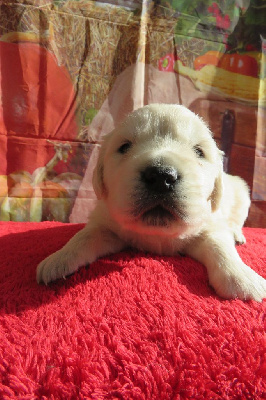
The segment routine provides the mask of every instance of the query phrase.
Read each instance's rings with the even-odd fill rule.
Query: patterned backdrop
[[[251,189],[253,204],[248,222],[250,226],[266,226],[266,131],[266,5],[264,0],[222,0],[218,2],[194,0],[112,0],[99,1],[77,0],[2,0],[0,4],[0,220],[23,221],[56,220],[66,222],[85,222],[95,200],[91,184],[91,177],[101,137],[110,131],[131,111],[145,104],[158,102],[183,104],[202,116],[209,124],[219,145],[225,150],[225,169],[246,179]]]

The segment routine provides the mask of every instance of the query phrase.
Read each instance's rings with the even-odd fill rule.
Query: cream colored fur
[[[221,297],[228,298],[252,299],[260,301],[266,296],[266,281],[242,261],[235,247],[235,242],[242,243],[246,240],[242,233],[242,227],[247,216],[250,203],[248,188],[242,179],[225,174],[222,169],[222,153],[218,149],[206,124],[197,116],[183,106],[155,104],[140,109],[131,114],[118,128],[105,137],[94,173],[93,184],[98,200],[96,207],[86,227],[75,235],[64,247],[41,262],[37,269],[37,281],[46,283],[73,273],[80,267],[93,262],[100,257],[120,251],[129,246],[142,250],[164,255],[176,255],[184,253],[203,263],[207,269],[210,283]],[[149,167],[159,170],[161,174],[174,174],[173,182],[163,184],[165,193],[161,193],[152,186],[153,175],[146,175]]]

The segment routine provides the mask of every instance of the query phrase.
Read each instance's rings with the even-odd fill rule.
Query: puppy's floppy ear
[[[215,212],[219,208],[221,201],[223,193],[223,157],[224,153],[222,151],[218,150],[219,164],[219,171],[218,175],[215,180],[214,187],[210,197],[212,212]]]
[[[107,143],[111,134],[109,134],[105,136],[99,152],[98,158],[93,172],[92,181],[93,188],[98,199],[98,200],[105,196],[106,190],[104,183],[104,158],[105,152],[107,145]]]

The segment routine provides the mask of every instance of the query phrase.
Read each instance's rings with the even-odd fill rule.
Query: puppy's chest
[[[176,255],[183,250],[184,244],[179,240],[175,238],[170,238],[172,237],[167,238],[159,236],[141,236],[127,235],[126,240],[127,244],[131,247],[142,251],[149,252],[156,254],[170,256]]]

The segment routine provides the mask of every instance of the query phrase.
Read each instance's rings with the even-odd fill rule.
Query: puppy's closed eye
[[[127,141],[121,145],[118,149],[118,151],[120,154],[124,154],[128,152],[128,151],[131,147],[132,146],[132,142],[128,141]]]

